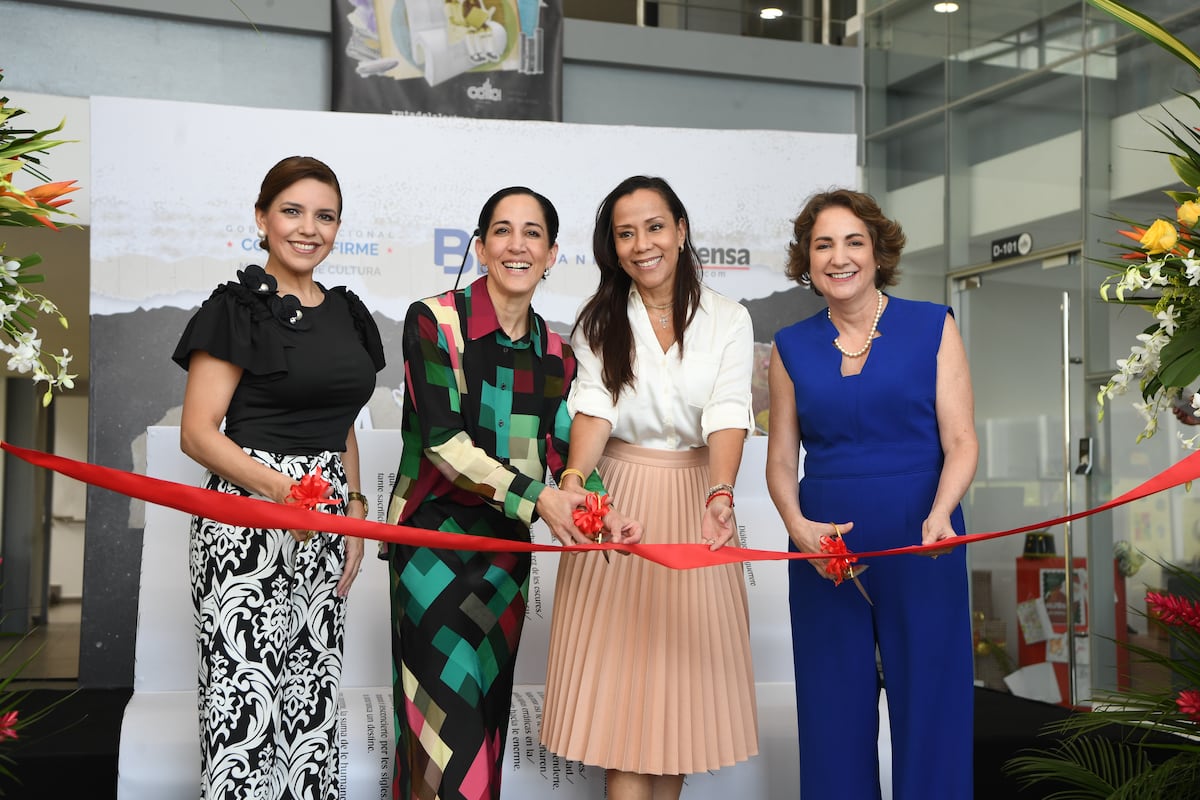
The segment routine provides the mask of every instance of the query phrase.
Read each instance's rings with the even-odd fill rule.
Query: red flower
[[[611,501],[609,495],[602,495],[592,492],[587,495],[584,506],[577,508],[573,511],[573,520],[577,528],[585,534],[590,535],[598,534],[603,526],[603,519],[611,509],[610,505]]]
[[[1146,603],[1152,615],[1167,625],[1187,625],[1200,633],[1200,601],[1190,600],[1174,596],[1152,592],[1146,592]]]
[[[14,710],[0,717],[0,741],[10,739],[17,739],[18,735],[16,730],[18,718],[18,711]]]
[[[318,465],[313,473],[303,476],[299,482],[291,488],[289,497],[300,507],[311,510],[320,505],[328,504],[335,505],[342,503],[340,498],[328,498],[326,494],[331,484],[322,477],[322,468]]]
[[[1180,692],[1176,702],[1180,712],[1184,714],[1194,721],[1200,721],[1200,690],[1185,690]]]
[[[844,580],[852,575],[852,565],[858,561],[858,557],[851,555],[841,536],[832,537],[826,535],[820,537],[821,552],[841,557],[830,558],[826,562],[824,568],[825,573],[833,579],[835,585],[839,585]]]

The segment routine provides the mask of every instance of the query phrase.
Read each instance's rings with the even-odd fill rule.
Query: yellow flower
[[[1196,201],[1187,201],[1178,206],[1177,213],[1177,219],[1181,225],[1189,227],[1195,227],[1200,219],[1200,204]]]
[[[1174,226],[1162,219],[1156,219],[1139,241],[1145,250],[1150,254],[1164,253],[1174,247],[1178,239],[1178,234]]]

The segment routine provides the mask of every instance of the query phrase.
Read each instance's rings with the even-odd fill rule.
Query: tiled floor
[[[23,684],[28,681],[52,682],[53,686],[67,688],[77,683],[81,626],[81,603],[77,601],[64,601],[51,606],[46,624],[34,629],[26,637],[12,636],[0,638],[0,677],[8,677],[19,669],[18,678]]]

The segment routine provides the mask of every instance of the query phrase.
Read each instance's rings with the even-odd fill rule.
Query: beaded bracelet
[[[708,496],[705,503],[705,508],[707,508],[716,497],[723,496],[727,497],[731,508],[734,508],[734,500],[732,492],[723,489],[719,489],[711,493]]]
[[[707,490],[706,501],[710,499],[715,495],[721,492],[729,492],[731,497],[735,487],[727,483],[722,483],[711,487]]]

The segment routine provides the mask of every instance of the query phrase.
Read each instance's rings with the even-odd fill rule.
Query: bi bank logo
[[[440,267],[444,274],[452,275],[457,274],[461,264],[465,275],[477,272],[483,275],[483,270],[479,269],[473,247],[466,255],[466,263],[463,265],[463,254],[472,236],[469,232],[454,228],[434,228],[434,263],[436,267]]]
[[[457,275],[461,264],[464,275],[469,274],[483,275],[486,271],[480,267],[476,258],[473,246],[467,254],[464,265],[464,252],[471,238],[471,232],[456,228],[439,228],[433,230],[433,251],[434,267],[447,275]],[[580,265],[593,264],[595,259],[584,253],[568,254],[560,249],[556,265],[572,263]]]

